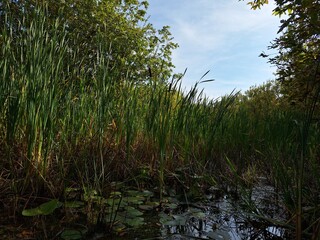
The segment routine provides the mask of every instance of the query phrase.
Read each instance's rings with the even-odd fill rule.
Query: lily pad
[[[61,235],[61,238],[65,240],[73,240],[82,239],[82,235],[83,235],[81,231],[71,229],[67,229],[63,231]]]
[[[200,219],[203,219],[207,216],[206,215],[202,210],[194,208],[190,208],[189,210],[190,216]]]
[[[187,216],[181,215],[169,215],[162,213],[159,214],[160,219],[160,223],[166,226],[171,226],[169,227],[176,226],[185,226],[187,222]]]
[[[32,216],[36,216],[43,215],[41,211],[40,212],[40,208],[34,208],[32,209],[26,209],[22,211],[22,215],[25,216],[29,216],[27,217]]]
[[[56,209],[62,206],[62,203],[57,200],[58,199],[54,199],[50,201],[42,204],[36,208],[30,209],[26,209],[22,211],[22,215],[25,216],[32,216],[47,215],[51,214]]]
[[[146,190],[142,192],[142,196],[147,197],[151,197],[155,194],[153,192]]]
[[[179,215],[173,215],[175,221],[178,222],[178,225],[182,226],[186,225],[186,223],[188,219],[188,218],[187,216]]]
[[[166,203],[164,206],[172,210],[176,209],[177,207],[178,209],[178,204],[174,203]]]
[[[139,205],[139,207],[138,205],[139,209],[147,211],[154,209],[155,208],[151,205]]]
[[[125,220],[125,223],[132,227],[138,227],[144,224],[144,218],[140,217],[136,217],[134,218],[129,218]]]
[[[128,216],[132,217],[136,217],[141,216],[144,214],[135,208],[131,207],[127,207],[126,212],[128,215]]]
[[[144,198],[145,197],[140,196],[137,196],[133,197],[129,197],[125,198],[125,201],[131,204],[135,204],[140,205],[138,204],[143,204]]]

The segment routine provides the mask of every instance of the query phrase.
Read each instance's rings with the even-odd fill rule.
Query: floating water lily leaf
[[[170,226],[168,227],[179,226],[183,226],[186,224],[180,224],[180,222],[175,220],[169,220],[171,221],[167,221],[162,224],[165,226]]]
[[[170,216],[163,214],[159,214],[160,218],[160,223],[161,223],[166,226],[185,226],[187,222],[187,217],[182,215],[176,215]]]
[[[125,201],[131,204],[138,204],[138,205],[143,203],[144,199],[144,197],[140,196],[136,196],[134,197],[129,197],[125,198]]]
[[[191,216],[199,219],[204,219],[206,216],[206,214],[199,209],[194,208],[190,208],[189,211]]]
[[[54,199],[46,203],[40,205],[39,207],[43,215],[47,215],[50,214],[56,209],[62,206],[62,203],[57,200],[58,199]]]
[[[71,240],[82,239],[82,235],[83,235],[81,231],[71,229],[67,229],[63,231],[61,235],[61,238],[65,240]]]
[[[179,223],[178,225],[182,226],[186,225],[187,220],[187,216],[179,215],[173,215],[173,216],[175,220],[175,221]]]
[[[172,210],[176,209],[178,206],[178,204],[172,203],[168,203],[164,205],[166,207]]]
[[[67,201],[69,202],[65,202],[64,205],[65,207],[70,208],[78,208],[84,206],[84,203],[80,201]]]
[[[133,190],[129,190],[126,192],[129,197],[150,197],[154,195],[154,193],[150,191],[146,190],[141,192],[139,191]]]
[[[156,201],[157,202],[147,202],[144,204],[149,205],[155,207],[156,207],[160,206],[160,202]]]
[[[142,210],[148,211],[153,209],[155,208],[151,205],[139,205],[138,207]]]
[[[164,223],[172,220],[172,216],[166,214],[162,212],[158,215],[160,219],[161,220],[159,220],[161,224],[165,224]]]
[[[58,199],[54,199],[50,201],[42,204],[36,208],[30,209],[26,209],[22,211],[22,215],[25,216],[33,216],[44,215],[48,215],[52,213],[53,213],[54,210],[62,206],[62,203],[57,200]]]
[[[146,190],[142,192],[142,196],[147,197],[151,197],[155,194],[153,192]]]
[[[136,217],[141,216],[144,214],[135,208],[131,207],[127,207],[126,210],[126,212],[129,217]]]
[[[132,227],[138,227],[144,224],[144,218],[140,217],[136,217],[131,219],[130,218],[126,219],[125,222],[127,224]]]
[[[173,197],[167,197],[167,198],[163,200],[163,202],[168,203],[174,203],[179,204],[180,202],[177,198]]]
[[[42,215],[42,212],[41,212],[39,207],[31,209],[26,209],[22,211],[22,215],[25,216],[37,216]]]
[[[192,216],[199,219],[203,219],[206,218],[206,214],[204,212],[200,211],[198,212],[196,212],[192,213]]]

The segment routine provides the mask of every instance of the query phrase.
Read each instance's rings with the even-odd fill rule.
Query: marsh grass
[[[27,17],[19,24],[21,31],[17,33],[12,33],[13,16],[7,15],[2,35],[3,43],[0,63],[1,77],[1,110],[0,123],[2,148],[6,154],[3,163],[4,168],[10,168],[10,179],[15,180],[14,188],[17,194],[30,193],[37,195],[43,190],[49,191],[49,195],[59,195],[68,184],[76,184],[81,187],[97,189],[102,194],[111,181],[133,179],[141,167],[149,170],[149,175],[158,179],[160,198],[165,188],[165,171],[173,171],[180,166],[201,167],[211,160],[213,155],[211,148],[217,127],[222,121],[224,115],[236,97],[234,93],[220,101],[207,99],[199,89],[200,81],[187,92],[181,88],[181,78],[177,79],[173,78],[166,83],[155,79],[143,80],[139,82],[130,80],[130,69],[120,73],[107,56],[112,51],[112,44],[97,41],[96,55],[94,69],[83,68],[76,52],[71,52],[69,45],[68,32],[63,29],[61,22],[49,23],[46,18],[46,8],[35,9],[33,21]]]
[[[295,230],[296,239],[309,238],[317,239],[319,232],[317,229],[320,219],[314,216],[319,215],[319,198],[316,196],[319,189],[319,163],[315,163],[319,160],[319,128],[316,121],[312,120],[315,116],[316,110],[311,111],[312,107],[315,103],[309,104],[305,111],[299,111],[293,107],[283,106],[275,107],[264,116],[254,113],[244,105],[231,110],[230,118],[226,118],[224,124],[220,126],[221,142],[215,142],[218,144],[217,148],[221,149],[225,154],[229,172],[224,180],[228,181],[228,176],[233,176],[233,183],[242,186],[237,189],[245,189],[240,194],[246,193],[248,188],[248,173],[255,165],[256,172],[255,177],[266,176],[279,192],[279,196],[282,201],[278,203],[284,205],[290,219],[289,221]],[[270,217],[268,221],[273,222]],[[266,218],[262,214],[261,218]]]
[[[311,105],[313,110],[304,115],[294,109],[276,106],[262,115],[251,111],[246,102],[238,100],[238,92],[215,100],[207,98],[199,88],[209,82],[201,79],[189,90],[182,89],[182,78],[174,78],[165,82],[153,79],[130,80],[130,69],[120,72],[108,57],[112,52],[112,43],[105,43],[98,38],[93,70],[84,67],[78,53],[81,49],[71,52],[69,45],[68,32],[63,29],[61,22],[49,23],[46,18],[46,9],[35,9],[35,19],[31,20],[27,17],[19,24],[21,31],[14,34],[12,26],[14,17],[9,10],[1,33],[0,84],[0,140],[2,176],[7,184],[4,192],[13,192],[18,197],[26,194],[32,196],[63,197],[65,189],[71,186],[84,190],[89,189],[95,190],[101,196],[108,197],[111,191],[111,182],[119,181],[134,185],[138,188],[153,187],[156,180],[161,200],[166,190],[171,175],[186,188],[194,184],[197,175],[215,182],[230,183],[230,178],[238,184],[252,185],[259,175],[266,175],[279,191],[284,205],[296,223],[297,235],[319,234],[319,149],[319,127],[311,121],[317,101]]]

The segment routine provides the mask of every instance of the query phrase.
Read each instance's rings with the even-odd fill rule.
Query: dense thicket
[[[77,55],[78,60],[75,65],[84,71],[93,71],[95,63],[97,65],[97,53],[100,48],[104,49],[104,54],[109,58],[109,68],[115,68],[114,73],[117,69],[119,79],[128,77],[130,74],[130,79],[138,81],[147,80],[152,75],[153,79],[164,80],[168,79],[172,72],[171,51],[177,47],[177,44],[173,43],[169,27],[165,26],[159,30],[155,29],[148,21],[147,11],[148,5],[148,1],[129,0],[131,1],[107,0],[98,1],[84,0],[65,0],[61,1],[49,0],[44,1],[32,0],[21,0],[17,1],[5,0],[1,2],[0,9],[1,33],[5,27],[7,31],[10,31],[13,38],[13,44],[18,44],[17,39],[22,37],[28,33],[28,27],[30,23],[38,19],[40,13],[36,9],[42,6],[46,20],[44,27],[50,26],[64,32],[68,37],[68,49],[67,53],[70,55]],[[54,33],[52,32],[48,36],[50,39]]]
[[[273,42],[270,48],[277,51],[276,55],[270,58],[270,62],[277,67],[277,79],[281,82],[282,94],[294,103],[306,107],[319,100],[320,86],[320,71],[319,67],[320,61],[320,4],[319,0],[291,0],[287,1],[279,0],[275,1],[276,7],[273,13],[282,17],[281,24],[278,33],[280,34]],[[256,0],[250,3],[253,9],[259,8],[264,4],[268,3],[268,1],[262,0]]]

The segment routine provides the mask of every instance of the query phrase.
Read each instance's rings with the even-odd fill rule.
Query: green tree
[[[98,1],[86,0],[18,0],[14,1],[6,0],[0,4],[0,14],[1,28],[10,28],[10,30],[15,37],[19,37],[27,25],[35,18],[37,14],[35,10],[38,6],[43,6],[46,12],[47,22],[52,25],[57,24],[66,31],[69,40],[70,54],[77,54],[79,60],[75,64],[84,70],[90,72],[97,60],[99,50],[103,49],[105,56],[109,63],[110,68],[117,74],[119,79],[128,77],[128,74],[132,80],[144,80],[151,76],[155,79],[167,80],[171,74],[173,66],[171,59],[171,52],[178,46],[173,41],[168,25],[159,30],[155,29],[152,24],[148,22],[147,13],[148,1],[128,0],[124,1],[118,0],[102,0]],[[11,22],[10,26],[4,24],[5,20],[4,17],[9,13],[11,17]]]
[[[320,89],[320,72],[319,68],[320,56],[320,4],[319,0],[275,0],[276,6],[273,13],[282,17],[281,24],[278,32],[280,36],[274,40],[270,48],[278,51],[275,57],[270,58],[270,62],[277,67],[277,78],[281,83],[282,89],[282,93],[292,101],[304,106],[311,101],[317,101]],[[260,8],[264,4],[269,2],[266,0],[255,0],[248,3],[254,9]]]
[[[273,114],[273,111],[281,106],[283,107],[284,105],[281,93],[280,92],[280,87],[278,83],[274,81],[269,81],[259,86],[255,86],[246,91],[244,95],[242,95],[242,102],[244,106],[248,109],[249,115],[252,115],[252,118],[256,118],[263,119],[267,121],[269,117]]]

